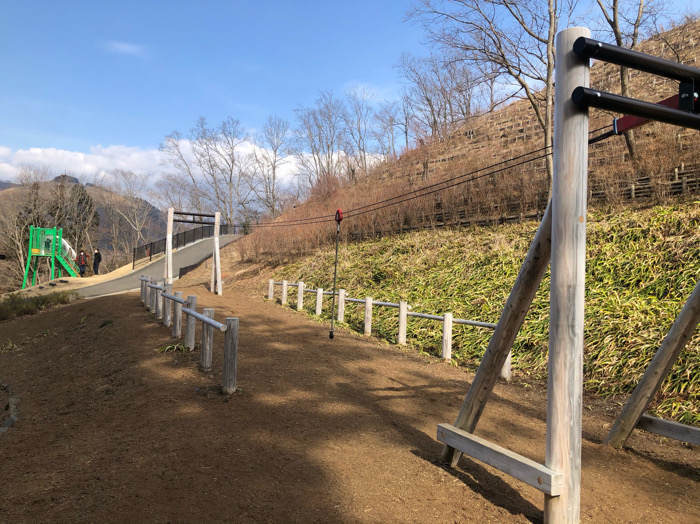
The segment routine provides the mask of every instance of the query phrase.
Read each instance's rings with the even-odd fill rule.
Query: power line
[[[499,169],[461,180],[466,177],[500,166],[552,148],[552,146],[545,146],[505,160],[425,186],[408,192],[375,202],[350,209],[346,213],[346,217],[350,218],[415,199],[420,198],[469,182],[500,173],[509,169],[523,165],[532,161],[543,159],[552,154],[551,150],[539,156],[499,168]],[[251,224],[250,227],[286,227],[330,222],[334,221],[334,215],[319,215],[319,216],[256,224]],[[608,132],[599,136],[589,139],[589,145],[606,139],[615,134]],[[613,126],[610,124],[587,132],[591,134],[596,133]],[[458,180],[457,183],[449,184]]]

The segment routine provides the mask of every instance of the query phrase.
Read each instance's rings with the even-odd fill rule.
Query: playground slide
[[[65,238],[62,238],[62,245],[63,249],[62,252],[68,254],[70,258],[70,260],[73,260],[77,258],[77,253],[67,241]]]
[[[62,255],[57,254],[55,258],[63,267],[67,271],[70,276],[74,277],[78,277],[78,272],[73,263],[71,263],[71,259],[66,260]]]

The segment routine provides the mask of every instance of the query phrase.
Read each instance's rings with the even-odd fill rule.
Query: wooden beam
[[[695,331],[700,321],[700,281],[699,281],[682,309],[652,360],[642,378],[625,405],[622,412],[611,429],[604,442],[616,448],[622,447],[671,369],[683,349],[687,344]]]
[[[532,486],[548,495],[553,496],[559,495],[563,485],[563,475],[550,469],[543,465],[475,435],[448,424],[438,424],[437,439],[445,444],[466,454],[480,461],[490,465]]]
[[[640,418],[637,428],[653,433],[695,445],[700,445],[700,428],[654,417],[644,413]]]

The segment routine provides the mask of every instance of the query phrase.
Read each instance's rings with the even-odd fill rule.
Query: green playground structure
[[[50,279],[54,280],[57,269],[59,278],[63,276],[63,269],[72,277],[77,277],[79,271],[73,260],[76,255],[74,250],[66,240],[62,238],[62,228],[43,228],[30,226],[30,233],[28,253],[22,288],[26,288],[30,270],[32,268],[32,286],[36,285],[39,261],[39,257],[50,257]]]

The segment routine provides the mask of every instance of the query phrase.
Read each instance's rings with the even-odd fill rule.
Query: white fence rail
[[[439,321],[443,322],[442,350],[441,355],[444,360],[451,360],[452,352],[452,326],[456,324],[489,329],[495,329],[497,325],[493,323],[457,318],[453,318],[453,314],[449,312],[440,315],[410,311],[412,307],[402,300],[398,303],[374,300],[370,297],[361,298],[349,297],[344,289],[340,289],[335,293],[338,297],[338,305],[337,318],[338,322],[344,322],[345,304],[350,303],[364,304],[365,308],[364,315],[363,331],[366,336],[371,335],[372,327],[372,312],[374,306],[399,309],[399,324],[397,341],[399,345],[406,345],[407,318],[412,317]],[[299,311],[303,310],[303,293],[316,293],[315,315],[321,315],[324,295],[333,295],[333,291],[325,291],[321,288],[307,288],[304,282],[275,281],[270,279],[268,283],[267,299],[274,300],[274,286],[281,286],[281,305],[288,305],[288,287],[297,287],[297,296],[296,309]],[[510,354],[501,371],[501,378],[509,381],[511,377],[511,362]]]

